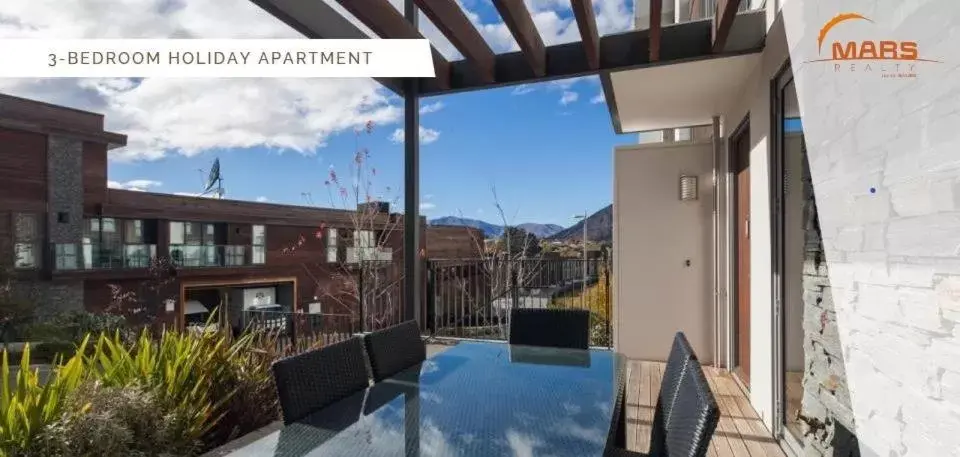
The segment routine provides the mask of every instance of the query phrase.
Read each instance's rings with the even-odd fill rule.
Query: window
[[[126,220],[124,223],[124,240],[125,244],[142,244],[144,239],[143,230],[143,220]]]
[[[265,225],[252,225],[252,264],[264,264],[266,255],[266,244]]]
[[[337,229],[329,228],[328,227],[326,235],[326,259],[328,263],[334,263],[339,260],[338,251]]]
[[[360,248],[371,248],[376,246],[375,232],[367,230],[361,230],[357,231],[354,231],[354,246]]]
[[[56,269],[61,270],[69,270],[76,269],[78,264],[77,262],[78,258],[77,246],[74,244],[55,244],[55,255]]]
[[[39,248],[38,243],[39,231],[37,217],[33,214],[19,213],[15,215],[14,268],[26,269],[38,267]]]
[[[225,246],[225,257],[226,265],[231,266],[241,266],[245,264],[245,246]]]
[[[185,224],[182,222],[169,222],[169,244],[180,245],[185,244]]]

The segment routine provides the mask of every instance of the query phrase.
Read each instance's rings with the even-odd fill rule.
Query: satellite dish
[[[214,186],[221,180],[220,170],[220,166],[219,157],[214,161],[208,176],[207,183],[205,187],[204,192],[208,192],[212,190]]]

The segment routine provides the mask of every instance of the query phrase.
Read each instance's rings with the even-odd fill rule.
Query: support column
[[[421,302],[422,268],[419,252],[421,231],[419,220],[419,93],[419,79],[411,78],[404,81],[404,103],[405,107],[404,124],[404,203],[404,307],[403,320],[415,319],[419,320]],[[405,0],[405,18],[417,29],[417,9],[412,0]]]

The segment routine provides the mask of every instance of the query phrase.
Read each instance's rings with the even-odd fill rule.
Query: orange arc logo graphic
[[[919,58],[917,43],[912,41],[884,40],[868,40],[856,42],[852,41],[842,42],[838,41],[833,43],[832,56],[808,61],[806,62],[848,61],[861,61],[865,60],[884,61],[905,61],[942,63],[936,60]],[[826,22],[820,30],[817,38],[818,54],[823,55],[823,44],[831,30],[840,24],[848,21],[859,20],[873,23],[874,21],[858,13],[849,12],[838,14]]]
[[[829,31],[839,24],[846,21],[853,20],[865,20],[872,23],[873,21],[857,13],[841,13],[828,21],[821,29],[818,36],[818,51],[822,51],[822,45],[825,38]]]

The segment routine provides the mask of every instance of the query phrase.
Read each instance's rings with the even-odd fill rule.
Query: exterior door
[[[736,194],[735,210],[737,227],[736,246],[736,289],[735,324],[736,346],[735,371],[740,377],[742,382],[749,388],[750,378],[750,239],[750,168],[749,163],[750,141],[749,129],[745,123],[735,134],[732,140]]]

